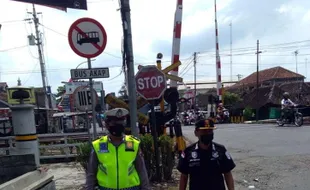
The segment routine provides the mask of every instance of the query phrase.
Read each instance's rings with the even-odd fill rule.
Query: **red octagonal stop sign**
[[[145,66],[140,69],[137,73],[135,77],[136,83],[136,89],[138,94],[143,97],[147,100],[151,100],[160,98],[166,89],[166,87],[167,87],[165,74],[161,71],[155,66],[151,65],[153,66]]]

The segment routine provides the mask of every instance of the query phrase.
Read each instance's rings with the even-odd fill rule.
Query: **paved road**
[[[273,124],[223,124],[221,125],[217,125],[218,129],[215,132],[215,137],[214,141],[225,145],[232,155],[237,164],[237,166],[235,170],[236,174],[237,189],[245,189],[251,184],[255,185],[256,189],[262,189],[275,190],[279,189],[288,190],[310,190],[310,126],[296,127],[278,127]],[[183,134],[191,141],[196,141],[197,138],[193,134],[194,126],[183,126]],[[257,178],[259,182],[254,182],[252,181]]]
[[[299,154],[310,154],[310,127],[306,126],[300,127],[277,127],[271,124],[262,125],[254,124],[243,124],[239,125],[235,124],[225,124],[221,125],[217,125],[217,129],[215,132],[215,139],[214,141],[224,145],[233,153],[235,158],[245,158],[251,156],[283,156]],[[186,126],[182,128],[184,135],[191,141],[196,141],[196,138],[193,132],[194,126]],[[245,151],[248,154],[244,154]]]

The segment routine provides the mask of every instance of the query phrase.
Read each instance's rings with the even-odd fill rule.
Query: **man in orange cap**
[[[190,176],[189,185],[189,190],[226,190],[225,186],[224,179],[229,190],[234,190],[234,182],[233,177],[231,172],[235,166],[235,164],[232,158],[224,146],[217,143],[213,142],[214,132],[215,127],[214,122],[210,119],[206,120],[202,120],[198,121],[195,125],[195,134],[199,140],[195,143],[186,148],[180,157],[179,162],[177,169],[181,172],[181,175],[179,185],[179,190],[186,190],[188,179]]]

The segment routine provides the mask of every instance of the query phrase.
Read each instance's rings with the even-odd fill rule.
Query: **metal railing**
[[[77,150],[80,145],[84,142],[89,141],[89,135],[86,131],[86,133],[64,133],[42,134],[38,134],[38,141],[39,145],[40,159],[54,159],[61,158],[59,159],[69,158],[73,158],[77,156]],[[15,136],[8,136],[6,137],[0,137],[0,156],[10,155],[13,150],[16,149],[15,144]],[[105,135],[105,132],[102,131],[98,132],[99,136]]]

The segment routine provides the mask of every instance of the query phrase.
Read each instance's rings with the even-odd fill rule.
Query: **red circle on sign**
[[[165,74],[161,71],[155,66],[143,66],[137,73],[135,77],[136,83],[137,93],[141,96],[147,100],[152,100],[160,98],[165,91],[167,86],[166,81]]]
[[[105,30],[103,26],[97,21],[91,18],[82,18],[77,20],[70,26],[69,30],[68,35],[69,44],[72,50],[78,55],[82,57],[88,58],[92,58],[97,56],[101,54],[104,50],[106,46],[107,42],[107,35]],[[103,41],[102,45],[97,48],[98,50],[96,53],[92,54],[86,54],[79,51],[75,46],[72,40],[73,31],[78,29],[80,30],[78,27],[79,24],[83,22],[89,22],[94,24],[99,28],[102,33],[103,37]]]

